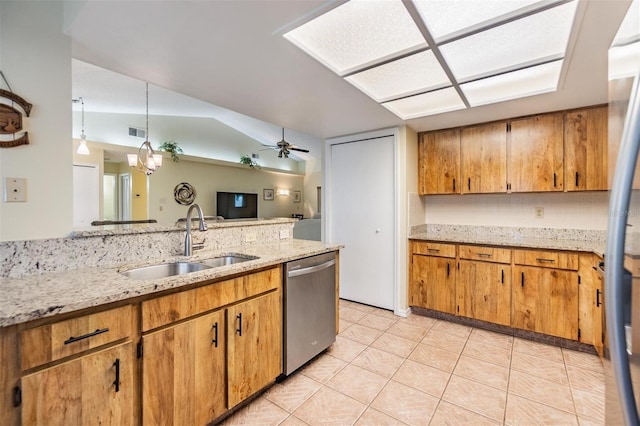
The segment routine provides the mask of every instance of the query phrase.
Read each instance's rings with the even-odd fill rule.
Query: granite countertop
[[[317,241],[295,240],[284,240],[277,243],[259,245],[210,251],[196,251],[192,257],[179,256],[136,264],[128,264],[115,268],[105,268],[95,267],[62,272],[26,276],[22,278],[0,278],[0,287],[2,295],[0,302],[0,328],[37,319],[75,311],[180,287],[204,281],[211,280],[270,266],[296,259],[337,250],[344,246],[337,244],[327,244]],[[184,260],[195,261],[232,254],[256,255],[258,259],[155,280],[133,280],[118,272],[141,266]]]

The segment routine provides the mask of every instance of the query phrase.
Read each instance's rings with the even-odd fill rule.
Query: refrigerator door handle
[[[607,263],[605,271],[605,287],[607,304],[606,315],[606,321],[610,346],[610,356],[623,414],[626,425],[639,425],[638,413],[635,402],[626,347],[624,320],[624,299],[623,286],[626,227],[635,168],[640,145],[640,74],[636,74],[629,102],[629,107],[626,117],[610,198],[607,244],[606,252],[607,256]]]

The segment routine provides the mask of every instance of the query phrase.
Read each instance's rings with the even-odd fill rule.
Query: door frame
[[[394,191],[393,198],[394,202],[393,217],[393,229],[392,240],[394,241],[392,269],[393,279],[393,298],[394,314],[406,317],[409,311],[400,308],[399,300],[401,296],[398,294],[399,288],[399,264],[400,242],[398,236],[402,234],[399,231],[400,222],[399,220],[401,212],[399,200],[400,188],[400,180],[398,177],[401,171],[399,157],[399,128],[396,127],[332,138],[325,140],[323,153],[324,171],[323,181],[324,193],[324,197],[322,209],[322,214],[324,225],[322,229],[322,241],[328,241],[331,235],[333,220],[330,213],[332,209],[332,194],[333,186],[331,180],[332,171],[331,150],[333,145],[356,142],[385,137],[392,137],[393,139]],[[334,243],[340,243],[339,240]]]

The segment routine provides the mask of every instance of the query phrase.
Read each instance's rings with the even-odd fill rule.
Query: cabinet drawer
[[[479,246],[462,245],[459,247],[460,251],[460,258],[464,259],[485,261],[487,262],[504,263],[508,264],[511,263],[511,249]]]
[[[419,254],[455,258],[456,254],[456,245],[452,244],[436,243],[424,241],[413,241],[413,254]]]
[[[21,353],[21,365],[23,371],[34,367],[129,337],[132,332],[132,307],[128,305],[122,307],[98,313],[87,315],[29,329],[22,331],[20,335]]]
[[[561,269],[574,270],[578,270],[578,254],[567,252],[534,250],[514,250],[514,260],[515,264]]]
[[[282,279],[281,266],[273,268],[242,277],[215,283],[201,287],[164,296],[142,302],[142,332],[182,320],[198,314],[210,311],[231,303],[278,288]]]

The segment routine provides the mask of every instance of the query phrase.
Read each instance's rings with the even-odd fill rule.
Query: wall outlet
[[[4,202],[26,202],[27,200],[26,188],[27,182],[25,178],[5,178],[4,191]]]
[[[257,240],[257,234],[255,233],[248,233],[246,234],[245,235],[245,242],[256,242]]]
[[[279,233],[280,239],[288,239],[290,235],[290,234],[289,230],[280,230]]]
[[[544,208],[542,207],[535,207],[535,218],[538,219],[543,219],[544,217]]]

